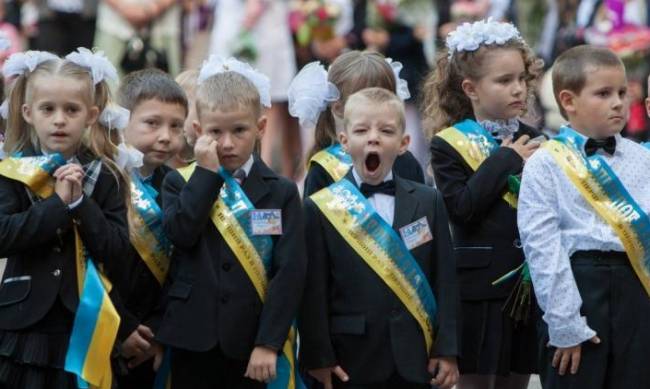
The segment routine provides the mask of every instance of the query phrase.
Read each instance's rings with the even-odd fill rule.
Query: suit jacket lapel
[[[412,194],[415,190],[415,188],[410,182],[399,177],[395,176],[394,178],[396,186],[395,205],[393,228],[397,230],[407,224],[411,222],[417,210],[419,204],[417,198]]]
[[[256,159],[248,175],[242,184],[242,188],[248,197],[251,203],[255,204],[264,197],[270,193],[268,186],[264,179],[277,176],[260,160]]]

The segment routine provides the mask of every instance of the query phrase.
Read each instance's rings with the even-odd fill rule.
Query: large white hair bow
[[[57,56],[51,53],[42,51],[28,51],[24,52],[13,53],[5,62],[3,68],[3,75],[5,79],[15,76],[19,76],[33,71],[42,63],[51,60],[58,60]]]
[[[334,84],[328,81],[328,74],[323,65],[317,61],[305,65],[292,81],[288,90],[288,99],[289,111],[292,116],[299,118],[300,124],[305,127],[314,128],[321,112],[325,110],[330,102],[337,101],[340,97],[340,93]]]
[[[449,59],[457,52],[470,51],[475,51],[482,45],[502,45],[511,40],[524,41],[520,33],[514,25],[510,23],[494,21],[491,17],[486,20],[482,20],[471,23],[467,22],[459,26],[453,31],[449,33],[446,39],[446,43]]]
[[[107,128],[110,129],[115,129],[122,130],[126,128],[128,124],[130,117],[130,111],[122,107],[117,105],[111,104],[106,107],[102,112],[99,118],[99,122]]]
[[[66,60],[86,69],[90,72],[94,85],[96,85],[104,80],[109,80],[114,82],[118,82],[118,76],[116,68],[114,66],[103,53],[102,51],[94,52],[86,48],[80,47],[76,51],[69,54],[65,57]]]
[[[124,143],[119,143],[117,150],[117,154],[115,163],[124,171],[128,172],[128,173],[143,166],[143,153],[135,148]]]
[[[225,59],[215,55],[211,55],[207,60],[203,62],[198,78],[199,85],[210,77],[220,73],[231,71],[238,73],[245,77],[252,82],[258,91],[261,104],[266,107],[271,107],[271,100],[270,91],[271,85],[268,77],[255,69],[247,63],[238,60],[232,57]]]

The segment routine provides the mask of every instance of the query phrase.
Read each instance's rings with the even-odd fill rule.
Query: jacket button
[[[227,272],[231,269],[231,264],[229,263],[225,263],[222,265],[222,269]]]
[[[61,253],[62,250],[61,249],[59,246],[54,246],[53,249],[53,251],[57,253]]]
[[[56,230],[56,234],[59,235],[61,235],[63,231],[62,230],[61,228],[57,228]]]
[[[60,277],[61,273],[61,270],[59,269],[57,269],[53,271],[52,274],[55,277]]]

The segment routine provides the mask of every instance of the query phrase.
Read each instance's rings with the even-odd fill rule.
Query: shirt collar
[[[479,121],[479,124],[486,130],[491,133],[494,137],[502,140],[508,137],[514,135],[518,131],[519,127],[519,122],[518,118],[514,118],[506,120],[487,120]]]
[[[353,168],[352,170],[353,176],[359,187],[363,182],[364,182],[361,177],[358,173],[354,167]],[[393,175],[392,170],[383,178],[382,182],[385,182],[393,179]]]
[[[250,158],[241,166],[237,169],[234,171],[242,169],[245,173],[245,176],[248,177],[254,163],[254,158],[252,154],[248,157]],[[231,172],[234,173],[234,172],[235,171]]]

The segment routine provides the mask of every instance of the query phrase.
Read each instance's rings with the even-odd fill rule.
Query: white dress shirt
[[[548,325],[551,345],[558,347],[574,346],[592,338],[596,333],[590,328],[586,318],[580,315],[581,299],[571,267],[570,256],[577,251],[591,250],[624,252],[623,245],[614,231],[592,208],[574,186],[548,150],[541,148],[525,164],[518,202],[518,224],[526,259],[529,265],[535,292],[539,305],[544,312],[543,318]],[[650,211],[650,152],[642,146],[616,135],[617,146],[613,157],[600,150],[598,152],[610,166],[630,194],[645,212]]]
[[[376,193],[368,198],[369,201],[378,214],[391,226],[393,226],[395,206],[395,198],[396,197],[381,193]],[[354,168],[352,169],[354,178],[359,188],[364,181]],[[385,182],[393,179],[393,174],[391,170],[382,182]]]

